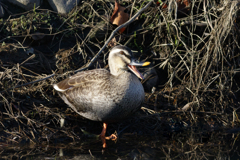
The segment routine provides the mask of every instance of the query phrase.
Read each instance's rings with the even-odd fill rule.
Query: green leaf
[[[160,6],[164,4],[163,3],[161,0],[158,0],[158,1],[160,5]]]
[[[12,24],[13,28],[14,27],[17,25],[17,21],[13,21]]]
[[[34,31],[38,30],[37,29],[35,25],[33,25]]]

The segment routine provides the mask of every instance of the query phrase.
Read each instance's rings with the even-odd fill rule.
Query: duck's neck
[[[118,64],[110,63],[109,64],[110,73],[115,76],[119,76],[119,75],[127,72],[127,68],[125,69],[123,69],[118,66],[116,65]]]

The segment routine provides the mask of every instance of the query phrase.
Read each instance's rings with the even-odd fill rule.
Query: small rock
[[[26,50],[26,52],[29,56],[29,54],[34,54],[34,48],[30,48]]]
[[[39,6],[40,6],[42,1],[40,0],[8,0],[9,2],[25,9],[26,10],[30,10],[34,8],[34,4],[35,4],[35,8]]]
[[[0,18],[4,17],[4,10],[1,4],[0,5]]]
[[[40,40],[44,38],[45,36],[45,34],[44,33],[36,32],[32,35],[32,39],[35,40]]]
[[[48,0],[49,3],[53,9],[55,11],[59,13],[60,13],[64,14],[70,12],[74,6],[75,6],[81,1],[79,0]]]
[[[62,118],[60,120],[60,127],[62,128],[64,126],[65,120],[66,119]]]

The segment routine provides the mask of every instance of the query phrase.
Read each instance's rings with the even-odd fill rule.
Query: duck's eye
[[[121,51],[120,50],[120,54],[125,56],[126,57],[130,59],[130,55],[127,55],[125,52]]]

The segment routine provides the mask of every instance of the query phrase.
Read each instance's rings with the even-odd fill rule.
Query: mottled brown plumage
[[[97,69],[86,71],[80,72],[54,85],[54,87],[58,92],[60,96],[64,101],[68,105],[76,112],[80,115],[88,119],[95,121],[101,121],[105,123],[109,123],[121,121],[129,116],[138,109],[140,108],[141,104],[144,100],[144,90],[142,85],[138,78],[142,78],[142,76],[137,70],[135,66],[144,66],[149,64],[149,62],[141,63],[137,62],[133,59],[131,50],[124,46],[115,46],[109,54],[109,64],[110,72],[105,69]],[[104,141],[105,139],[105,134],[104,129],[101,135],[104,134]],[[128,71],[129,68],[135,75]]]

